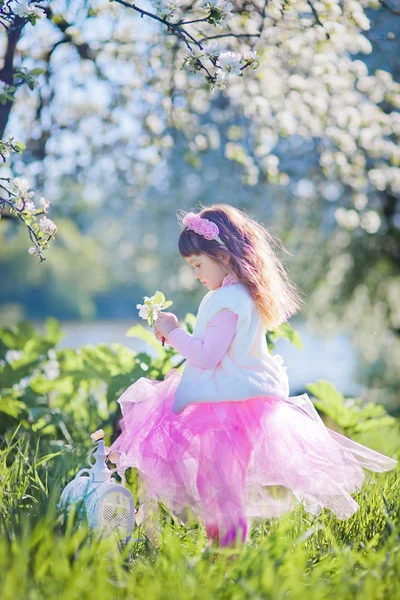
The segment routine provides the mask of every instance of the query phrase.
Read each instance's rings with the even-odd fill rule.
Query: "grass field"
[[[77,521],[72,511],[68,519],[63,519],[56,507],[62,488],[85,463],[86,450],[46,452],[46,444],[32,434],[23,434],[20,438],[16,433],[6,439],[0,455],[0,527],[0,599],[5,600],[24,599],[28,600],[138,599],[291,598],[317,600],[324,598],[400,599],[400,492],[398,468],[388,473],[367,473],[363,489],[354,496],[361,508],[349,519],[342,522],[326,510],[319,517],[313,517],[300,506],[283,518],[253,523],[248,544],[237,549],[216,549],[208,546],[202,524],[190,521],[184,525],[159,504],[157,536],[148,535],[152,525],[147,521],[136,527],[131,541],[122,553],[116,552],[110,541],[101,539]],[[364,434],[356,440],[399,460],[399,424],[397,420],[395,426]],[[137,474],[131,470],[129,485],[137,501]]]

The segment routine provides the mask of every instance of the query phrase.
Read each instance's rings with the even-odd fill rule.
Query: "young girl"
[[[193,336],[184,331],[174,313],[160,313],[155,323],[155,337],[174,347],[186,360],[182,374],[174,367],[161,382],[143,377],[130,386],[118,400],[122,408],[121,433],[109,450],[117,450],[117,467],[136,467],[150,497],[161,501],[177,514],[187,506],[204,522],[208,539],[222,546],[234,545],[237,540],[246,541],[251,519],[278,516],[292,509],[300,502],[311,514],[318,515],[326,507],[342,520],[349,518],[360,507],[350,495],[361,489],[365,474],[363,468],[380,472],[392,470],[398,462],[325,427],[307,394],[289,398],[288,377],[281,356],[269,354],[265,332],[276,328],[296,312],[301,302],[297,288],[289,279],[275,251],[280,242],[244,212],[225,204],[218,204],[180,218],[183,227],[178,244],[180,254],[193,268],[194,274],[208,289],[199,306]]]

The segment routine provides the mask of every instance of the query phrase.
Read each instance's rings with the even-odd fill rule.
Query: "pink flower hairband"
[[[220,244],[225,246],[225,243],[220,239],[219,234],[219,229],[217,225],[213,222],[207,219],[200,217],[200,215],[191,212],[186,214],[181,223],[190,230],[192,230],[210,240],[217,240]]]

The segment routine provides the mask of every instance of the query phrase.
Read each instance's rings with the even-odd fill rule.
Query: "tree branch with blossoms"
[[[37,77],[43,73],[42,69],[14,68],[13,63],[17,44],[24,26],[29,23],[34,26],[37,21],[46,18],[46,12],[34,2],[30,3],[29,0],[0,0],[0,24],[6,29],[8,38],[6,52],[3,67],[0,71],[0,136],[2,137],[14,102],[16,90],[23,85],[27,85],[32,91],[38,83]],[[27,227],[30,238],[34,245],[28,249],[29,254],[40,257],[40,263],[44,261],[43,251],[47,250],[50,242],[57,230],[57,225],[45,215],[37,222],[38,216],[47,214],[50,203],[41,196],[39,209],[32,200],[35,192],[29,190],[29,184],[25,179],[1,177],[0,189],[4,195],[0,199],[0,218],[17,218]],[[16,141],[11,137],[6,141],[0,138],[0,156],[5,164],[11,152],[22,153],[26,146],[20,142]],[[9,213],[2,212],[7,206]]]
[[[182,67],[187,67],[189,71],[194,72],[204,70],[206,74],[205,79],[211,86],[211,91],[214,92],[215,88],[226,89],[228,75],[233,74],[241,77],[245,68],[249,67],[255,70],[260,64],[256,51],[248,51],[244,55],[230,51],[222,52],[215,43],[206,48],[202,45],[201,41],[197,40],[182,26],[202,22],[221,27],[232,17],[232,4],[226,0],[202,0],[199,9],[208,11],[207,17],[186,21],[182,20],[174,23],[169,19],[173,18],[176,7],[173,0],[156,0],[156,14],[144,10],[134,4],[130,4],[124,0],[113,0],[116,2],[140,13],[142,18],[146,16],[166,25],[167,29],[184,42],[190,52],[185,56]],[[210,61],[216,70],[213,74],[203,63],[202,58]],[[211,39],[205,36],[204,40]]]
[[[0,197],[0,209],[8,205],[10,212],[23,222],[27,226],[31,241],[35,244],[27,250],[31,255],[40,257],[40,263],[44,261],[43,250],[47,249],[50,242],[57,230],[57,226],[52,220],[45,216],[40,219],[38,224],[37,217],[41,215],[47,214],[50,203],[41,196],[39,209],[32,200],[35,192],[29,190],[29,184],[26,179],[14,178],[0,178],[0,189],[8,197]]]

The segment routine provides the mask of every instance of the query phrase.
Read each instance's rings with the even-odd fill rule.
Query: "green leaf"
[[[35,463],[35,467],[39,466],[46,463],[47,462],[53,458],[60,455],[62,455],[65,453],[62,451],[54,453],[52,453],[47,455],[43,457]]]
[[[192,334],[194,330],[196,319],[195,315],[191,313],[187,313],[185,316],[184,323],[186,326],[187,330],[189,334]]]
[[[14,389],[10,394],[5,394],[0,397],[0,413],[6,414],[14,418],[18,418],[22,412],[26,410],[25,404],[21,401],[17,399],[16,391],[15,393]]]
[[[275,342],[280,338],[284,339],[291,342],[301,350],[303,349],[303,344],[299,332],[292,328],[289,323],[284,323],[278,327],[274,330],[269,332],[268,337],[272,339],[270,339],[270,343]]]
[[[376,428],[382,428],[388,426],[393,426],[395,423],[395,418],[388,415],[384,417],[380,417],[371,419],[357,423],[356,428],[357,432],[367,431]]]
[[[173,302],[171,301],[168,301],[164,302],[164,303],[162,307],[163,310],[167,308],[173,304]]]
[[[126,334],[129,337],[137,337],[141,339],[154,348],[159,352],[161,351],[164,352],[164,350],[161,345],[159,341],[155,338],[154,333],[150,331],[141,325],[136,325],[128,330]]]
[[[25,150],[26,146],[21,142],[16,142],[14,143],[13,144],[15,148],[16,148],[19,153],[21,153]]]
[[[307,384],[306,387],[312,394],[322,401],[319,403],[315,403],[315,405],[328,415],[335,421],[340,424],[340,417],[345,409],[344,402],[344,397],[336,388],[333,384],[325,380],[320,380],[315,383]]]
[[[154,304],[161,304],[165,302],[165,296],[162,292],[158,291],[157,291],[153,299]]]

